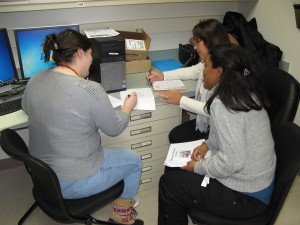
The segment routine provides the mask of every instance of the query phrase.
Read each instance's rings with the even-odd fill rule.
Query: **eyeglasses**
[[[202,40],[203,39],[198,38],[196,39],[194,39],[194,45],[198,45]]]

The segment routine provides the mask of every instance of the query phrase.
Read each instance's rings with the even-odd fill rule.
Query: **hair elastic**
[[[56,42],[54,42],[54,49],[57,50],[58,50],[58,46]]]
[[[250,71],[249,70],[245,68],[243,73],[244,77],[248,76],[250,73]]]

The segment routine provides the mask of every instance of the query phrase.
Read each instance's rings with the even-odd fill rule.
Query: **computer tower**
[[[93,61],[90,67],[89,75],[88,79],[101,83],[101,84],[107,93],[115,92],[123,90],[126,90],[126,78],[125,55],[125,40],[119,36],[112,37],[96,38],[91,39],[92,45],[92,51]]]

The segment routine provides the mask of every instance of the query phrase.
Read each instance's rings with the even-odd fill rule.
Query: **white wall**
[[[150,35],[152,39],[150,51],[165,49],[177,48],[179,43],[187,43],[194,25],[202,18],[215,18],[222,21],[224,14],[228,11],[236,11],[239,3],[245,11],[250,11],[253,7],[253,2],[249,4],[242,2],[240,3],[234,1],[222,2],[212,2],[176,3],[150,4],[95,7],[35,11],[15,12],[0,13],[0,27],[4,27],[8,29],[17,67],[19,66],[17,56],[16,46],[13,33],[13,29],[20,28],[46,26],[70,24],[80,24],[80,29],[85,28],[95,29],[108,26],[112,28],[117,29],[133,31],[137,28],[143,27],[146,32]]]
[[[259,30],[266,40],[278,46],[283,51],[283,55],[282,60],[290,63],[289,69],[289,73],[293,75],[300,82],[300,63],[299,59],[300,49],[300,29],[297,29],[296,24],[294,11],[293,6],[293,0],[259,0],[255,7],[247,13],[248,17],[247,19],[249,20],[255,17],[257,21],[258,27]],[[300,126],[300,111],[298,106],[298,111],[294,122]],[[242,11],[245,6],[241,5],[239,9]]]

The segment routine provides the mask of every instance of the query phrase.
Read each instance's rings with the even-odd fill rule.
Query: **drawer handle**
[[[142,169],[142,173],[143,172],[151,171],[152,170],[152,166],[147,166],[149,167],[145,167]]]
[[[150,154],[146,154],[141,156],[141,160],[143,160],[147,159],[152,158],[152,153],[148,153]]]
[[[151,178],[147,178],[145,179],[140,181],[140,184],[144,184],[147,183],[152,182],[152,178],[150,177]]]
[[[147,127],[140,129],[130,131],[130,135],[132,136],[140,134],[145,133],[151,132],[151,126],[149,127]]]
[[[152,113],[151,112],[147,112],[147,113],[140,114],[138,115],[134,115],[130,116],[130,121],[135,121],[145,119],[151,118],[152,117]]]
[[[146,141],[138,143],[132,144],[131,147],[132,150],[135,149],[143,147],[150,146],[152,145],[152,141],[150,140],[148,141]]]

